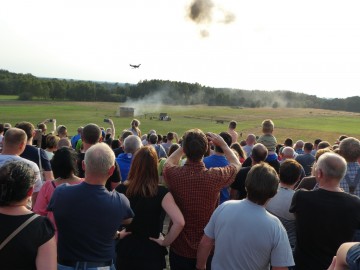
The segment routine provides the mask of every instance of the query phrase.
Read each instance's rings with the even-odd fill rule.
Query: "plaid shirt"
[[[177,255],[189,258],[196,258],[197,250],[200,241],[203,235],[203,230],[207,224],[213,212],[218,204],[220,190],[225,186],[229,186],[234,180],[237,172],[234,165],[218,168],[214,168],[206,169],[204,162],[191,162],[188,159],[183,167],[166,164],[164,168],[164,178],[173,196],[185,219],[185,227],[175,241],[171,244],[171,248]]]
[[[353,183],[355,179],[356,175],[357,177],[360,177],[360,175],[357,176],[360,172],[360,164],[357,162],[349,162],[347,165],[347,171],[345,177],[341,180],[340,185],[340,186],[345,192],[350,193],[349,185],[345,178],[346,178],[347,175],[350,182],[351,183]],[[357,196],[360,197],[360,186],[358,183],[353,193],[351,193]]]

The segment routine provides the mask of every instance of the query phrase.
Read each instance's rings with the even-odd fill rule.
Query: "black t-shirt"
[[[158,186],[158,191],[155,197],[147,198],[137,196],[129,198],[130,205],[135,215],[131,223],[127,226],[126,230],[133,233],[121,240],[117,248],[118,255],[122,257],[126,257],[149,258],[163,260],[167,252],[165,248],[150,240],[149,237],[158,238],[160,233],[162,232],[164,217],[165,219],[165,212],[161,205],[163,199],[168,192],[167,188],[163,186]],[[127,186],[121,184],[116,187],[116,191],[126,194]]]
[[[245,182],[247,175],[251,168],[252,167],[244,167],[240,169],[235,178],[235,181],[231,184],[231,188],[237,190],[238,192],[239,199],[243,199],[246,198],[247,194],[245,187]]]
[[[311,191],[299,190],[294,193],[289,212],[296,214],[296,230],[297,238],[295,252],[295,262],[297,270],[312,270],[327,269],[341,244],[352,240],[356,229],[360,228],[360,198],[344,192],[333,192],[322,189]]]
[[[55,232],[50,220],[46,217],[39,216],[29,224],[10,241],[0,252],[0,270],[11,270],[15,269],[22,270],[36,270],[35,262],[38,248],[49,240],[54,236]],[[13,216],[0,214],[0,243],[4,241],[9,235],[30,217],[35,214],[26,214],[28,215]]]
[[[121,177],[120,170],[119,166],[117,162],[115,162],[115,169],[113,173],[108,179],[105,185],[106,189],[110,191],[111,191],[111,183],[118,183],[121,181]],[[78,156],[77,164],[78,166],[78,177],[83,178],[85,177],[85,172],[82,167],[82,161],[83,161],[85,157],[85,153],[79,153]]]

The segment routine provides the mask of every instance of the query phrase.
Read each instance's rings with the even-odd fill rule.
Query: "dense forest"
[[[20,74],[14,73],[4,70],[0,70],[0,95],[17,95],[20,100],[30,100],[34,98],[48,100],[93,101],[100,101],[123,102],[140,100],[145,100],[150,103],[161,103],[179,105],[184,105],[203,104],[224,106],[259,107],[271,107],[314,108],[360,112],[360,97],[356,96],[343,99],[336,98],[330,99],[318,98],[317,96],[280,90],[276,91],[246,90],[223,88],[216,88],[204,86],[197,83],[191,83],[171,81],[155,80],[149,80],[141,81],[136,84],[127,84],[59,79],[53,78],[42,78],[36,77],[30,74]]]

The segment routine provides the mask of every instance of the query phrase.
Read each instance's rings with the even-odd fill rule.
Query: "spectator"
[[[141,132],[139,128],[140,124],[140,121],[136,119],[133,119],[131,123],[131,128],[129,128],[129,132],[130,130],[133,134],[134,135],[135,135],[141,138]]]
[[[244,151],[246,152],[246,156],[249,157],[250,157],[251,151],[254,146],[256,142],[256,136],[253,134],[249,134],[246,139],[246,144],[247,145],[243,146]]]
[[[1,153],[3,145],[4,130],[4,125],[0,123],[0,153]]]
[[[272,120],[268,119],[262,122],[262,129],[263,135],[262,135],[257,139],[257,143],[262,143],[268,150],[268,155],[266,159],[266,162],[270,165],[279,173],[279,170],[280,164],[278,160],[278,157],[276,153],[277,140],[276,139],[273,135],[274,128],[274,124]]]
[[[204,158],[203,161],[207,169],[217,167],[224,167],[229,165],[229,162],[226,157],[223,151],[219,146],[215,146],[214,153],[211,155]],[[224,186],[220,192],[220,204],[230,199],[230,197],[229,186]],[[232,141],[232,139],[231,135],[227,132],[221,132],[219,135],[221,136],[228,146],[230,146]]]
[[[344,176],[346,171],[346,163],[345,159],[338,155],[333,153],[326,153],[320,156],[316,164],[315,171],[316,179],[319,185],[319,189],[311,191],[297,190],[294,195],[290,209],[290,212],[295,213],[297,235],[295,253],[296,270],[311,270],[326,269],[330,264],[337,250],[341,244],[352,240],[356,230],[360,225],[360,198],[346,193],[339,187],[340,181]]]
[[[252,151],[250,157],[249,157],[251,161],[251,166],[245,167],[242,167],[237,174],[235,178],[235,181],[231,184],[231,188],[230,195],[231,199],[243,199],[247,197],[247,192],[245,186],[245,182],[247,175],[253,165],[259,164],[265,161],[267,156],[268,152],[267,148],[262,144],[261,143],[257,143],[252,149]]]
[[[311,152],[313,148],[313,144],[309,142],[306,142],[304,145],[304,154],[299,154],[295,159],[296,161],[300,163],[304,170],[306,176],[310,176],[311,174],[312,167],[315,161],[315,158],[312,154],[311,156]]]
[[[288,159],[280,165],[280,182],[278,190],[276,195],[267,203],[266,208],[269,212],[278,217],[281,222],[284,226],[287,232],[291,248],[294,252],[296,239],[296,234],[295,215],[289,212],[289,210],[294,192],[294,188],[295,184],[299,181],[302,170],[301,165],[296,161],[292,159]]]
[[[318,145],[318,150],[326,148],[330,148],[332,151],[332,147],[331,144],[327,141],[321,141]]]
[[[158,159],[163,158],[167,158],[167,154],[165,148],[164,150],[163,144],[157,144],[157,140],[158,138],[157,134],[151,134],[149,135],[148,144],[146,144],[154,148],[156,151],[158,158]]]
[[[299,140],[295,143],[294,147],[294,151],[295,149],[296,156],[300,154],[304,154],[304,150],[303,149],[304,145],[304,141],[300,140]]]
[[[57,146],[58,149],[65,147],[68,148],[72,148],[71,145],[71,143],[69,139],[67,138],[62,138],[60,139],[59,140]],[[82,139],[78,140],[81,141],[81,140]]]
[[[168,132],[166,137],[167,139],[166,143],[163,143],[161,144],[165,150],[167,155],[168,155],[169,149],[173,143],[174,137],[174,133],[172,132]]]
[[[57,128],[57,135],[60,139],[62,138],[66,138],[68,137],[67,133],[67,129],[66,126],[62,125],[59,125]]]
[[[237,142],[231,144],[230,148],[234,150],[238,153],[239,157],[240,164],[241,163],[242,163],[246,160],[247,156],[245,152],[241,146],[241,145]]]
[[[176,240],[171,244],[169,257],[171,270],[178,270],[195,269],[197,248],[201,238],[203,229],[208,221],[218,202],[219,193],[222,188],[231,184],[241,165],[239,161],[223,139],[218,135],[212,133],[208,133],[207,138],[201,130],[195,129],[186,132],[182,143],[183,145],[168,158],[164,168],[164,179],[174,197],[176,203],[179,207],[185,218],[185,227]],[[227,167],[206,169],[202,159],[208,148],[208,139],[223,150],[230,164]],[[183,153],[188,157],[184,166],[178,165]]]
[[[169,246],[178,236],[184,226],[184,218],[178,207],[175,203],[174,198],[167,188],[159,185],[159,178],[157,168],[158,159],[154,147],[146,146],[136,151],[129,174],[129,180],[127,185],[120,185],[115,189],[129,198],[131,208],[134,210],[135,216],[131,223],[127,226],[126,231],[131,233],[119,242],[117,249],[117,269],[162,269],[166,268],[165,256],[167,253],[166,246]],[[164,238],[162,232],[164,217],[163,213],[164,209],[170,218],[172,223],[171,229]]]
[[[282,270],[294,265],[293,258],[288,238],[285,230],[278,218],[267,213],[265,209],[265,204],[276,194],[279,180],[276,171],[269,165],[262,163],[252,167],[246,180],[246,186],[248,193],[247,199],[239,201],[228,201],[218,207],[212,215],[210,221],[206,226],[198,249],[196,269],[205,269],[207,257],[215,244],[215,252],[212,261],[211,269],[270,269],[270,264],[273,270]]]
[[[78,126],[77,133],[77,134],[72,137],[71,140],[71,145],[73,149],[76,149],[77,142],[81,139],[81,136],[83,128],[81,125],[79,128]]]
[[[120,154],[116,159],[116,163],[117,163],[120,169],[121,176],[122,182],[123,182],[127,180],[133,156],[136,152],[136,151],[142,147],[142,145],[141,141],[139,137],[135,135],[131,135],[127,137],[126,138],[124,142],[124,153]]]
[[[83,164],[82,164],[85,157],[86,153],[91,147],[95,145],[101,141],[101,131],[99,127],[95,124],[89,124],[84,127],[82,134],[82,136],[83,152],[79,153],[78,156],[78,175],[81,179],[85,177],[85,172],[83,168]],[[115,163],[115,167],[114,171],[110,175],[105,185],[106,189],[109,191],[113,190],[121,181],[121,177],[119,167],[117,163]]]
[[[313,150],[311,152],[312,155],[315,156],[318,149],[318,147],[319,143],[323,140],[319,139],[315,139],[314,141]]]
[[[7,163],[0,168],[0,225],[1,223],[0,237],[4,245],[0,253],[1,269],[27,269],[50,270],[56,270],[56,245],[54,237],[54,229],[50,221],[45,217],[40,217],[27,209],[27,200],[31,197],[36,179],[35,171],[25,161],[12,161]],[[4,241],[15,231],[27,222],[29,222],[19,233],[12,237],[8,243]]]
[[[49,160],[51,160],[54,155],[54,153],[58,148],[59,137],[50,134],[46,136],[46,146],[45,152]]]
[[[119,139],[120,145],[120,147],[115,149],[113,149],[115,154],[115,157],[117,157],[121,154],[124,153],[124,141],[128,136],[132,135],[132,132],[131,132],[127,130],[123,130],[123,131]]]
[[[228,132],[230,135],[232,139],[232,143],[234,143],[238,141],[239,134],[238,133],[235,129],[236,129],[237,123],[237,122],[233,120],[229,122],[228,131]]]
[[[76,176],[78,171],[77,166],[77,153],[71,148],[65,148],[65,147],[56,151],[54,156],[51,162],[55,179],[51,181],[46,181],[40,190],[34,207],[34,212],[38,214],[43,216],[47,216],[52,222],[56,230],[57,229],[53,213],[48,211],[47,207],[50,201],[52,195],[57,186],[63,184],[67,184],[72,185],[81,183],[83,180]]]
[[[22,152],[20,156],[24,158],[32,161],[37,164],[40,170],[42,179],[46,181],[48,180],[52,180],[53,179],[53,175],[50,162],[44,150],[36,147],[32,145],[33,139],[34,133],[35,135],[34,126],[29,122],[21,122],[16,124],[16,127],[21,129],[24,130],[27,136],[27,144],[24,151]]]
[[[339,154],[344,157],[347,163],[347,169],[346,173],[344,177],[340,182],[340,186],[344,191],[357,196],[360,197],[360,189],[359,185],[360,179],[360,165],[358,161],[360,157],[360,141],[353,137],[349,137],[344,139],[340,142],[339,150]]]
[[[34,139],[34,144],[37,145],[43,149],[45,150],[47,147],[46,143],[46,139],[48,135],[54,135],[54,133],[56,129],[56,119],[45,119],[45,120],[37,125],[38,128],[41,132],[41,140],[38,141],[40,142],[35,142],[35,140]],[[47,123],[52,123],[53,126],[52,131],[48,132],[47,131]]]
[[[317,185],[315,174],[315,169],[316,163],[318,159],[321,155],[325,153],[332,152],[329,148],[325,148],[323,149],[319,149],[316,153],[314,165],[313,164],[311,176],[306,177],[302,178],[300,182],[298,182],[295,186],[295,190],[301,189],[312,190],[315,188],[318,188]]]
[[[27,143],[27,137],[26,133],[21,129],[15,128],[11,128],[5,133],[4,140],[4,144],[2,153],[0,155],[0,167],[2,167],[6,162],[15,160],[16,161],[20,160],[30,165],[35,172],[36,180],[33,188],[33,192],[31,197],[32,205],[36,202],[36,198],[39,191],[42,185],[39,167],[38,168],[37,164],[27,159],[19,157],[26,147]],[[31,203],[29,203],[29,204],[31,209]]]
[[[84,160],[85,176],[84,182],[77,185],[62,185],[57,187],[54,192],[49,203],[48,210],[53,212],[58,229],[58,269],[89,269],[101,267],[108,267],[105,269],[115,269],[112,261],[114,253],[114,240],[115,236],[123,237],[127,234],[123,231],[120,235],[117,230],[121,226],[130,222],[133,215],[128,199],[123,195],[116,192],[109,192],[105,189],[105,185],[109,177],[113,172],[115,168],[115,157],[113,152],[109,146],[104,143],[99,143],[92,146],[86,151]]]

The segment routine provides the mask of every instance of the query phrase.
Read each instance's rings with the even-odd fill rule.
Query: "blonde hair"
[[[274,128],[274,124],[272,120],[271,119],[267,119],[263,121],[262,124],[262,131],[265,133],[269,133],[273,132]]]

